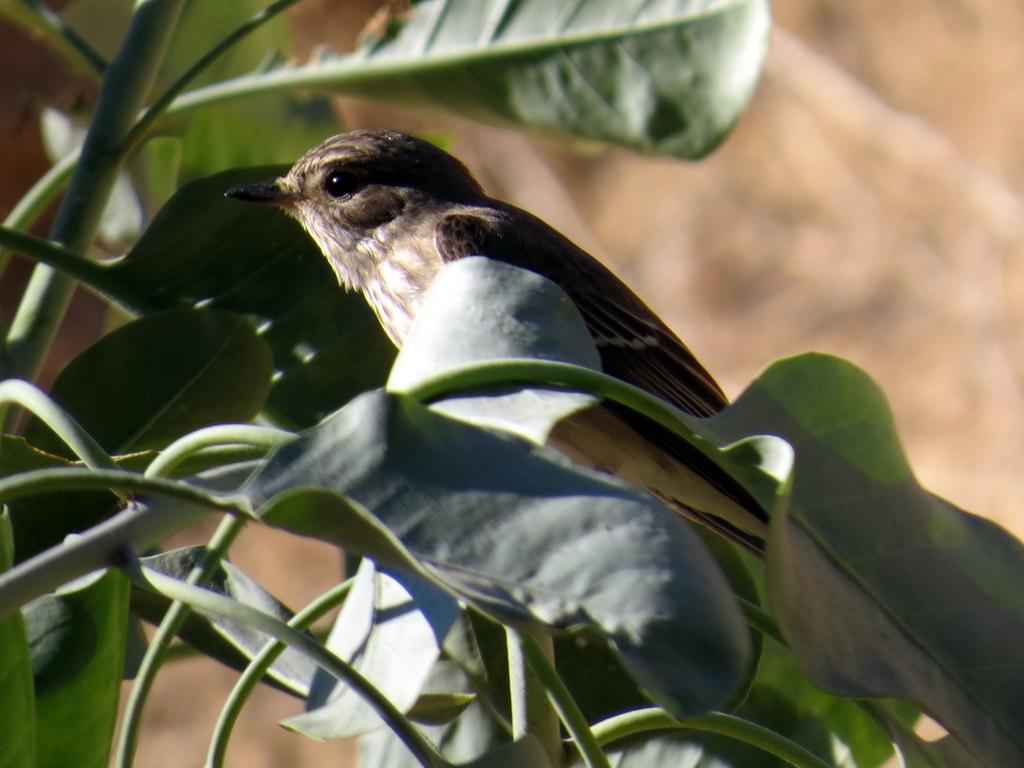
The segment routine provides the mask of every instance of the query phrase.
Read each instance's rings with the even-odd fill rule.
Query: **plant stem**
[[[271,449],[279,447],[295,439],[295,433],[275,428],[241,424],[211,426],[197,430],[178,439],[162,450],[157,457],[146,469],[145,476],[150,477],[167,476],[179,465],[189,457],[211,446],[246,444]]]
[[[192,607],[217,614],[252,627],[265,633],[307,655],[328,672],[360,694],[408,748],[419,763],[426,768],[449,768],[450,764],[398,709],[374,686],[355,669],[308,636],[297,631],[278,619],[211,591],[183,583],[156,570],[141,566],[137,559],[122,567],[127,576],[135,583],[144,585],[174,599],[188,602]]]
[[[286,643],[276,640],[265,646],[253,659],[238,680],[227,699],[216,724],[204,768],[220,768],[223,764],[231,732],[249,695],[273,663],[287,647]],[[288,626],[298,630],[304,630],[344,600],[354,583],[350,578],[323,594],[299,612],[288,622]]]
[[[141,314],[152,310],[147,300],[138,295],[120,280],[109,267],[88,259],[61,245],[0,225],[0,245],[40,263],[44,264],[80,281],[133,314]]]
[[[127,700],[120,731],[114,765],[123,768],[131,768],[137,748],[143,708],[168,648],[187,618],[190,610],[190,605],[176,598],[169,607],[148,647],[138,670]],[[199,586],[208,583],[216,571],[230,546],[244,527],[244,519],[228,516],[223,519],[211,538],[201,559],[189,573],[186,584]]]
[[[143,105],[175,28],[185,0],[137,0],[131,24],[122,48],[109,67],[99,97],[96,113],[83,146],[76,171],[49,238],[77,252],[87,251],[124,158],[120,148],[122,141]],[[73,292],[75,281],[49,266],[36,266],[16,313],[7,337],[7,350],[14,375],[30,379],[37,376]]]
[[[633,735],[649,731],[662,730],[692,730],[723,735],[760,749],[780,759],[797,768],[833,768],[828,764],[806,749],[765,727],[736,716],[714,712],[681,721],[674,718],[663,710],[656,708],[645,708],[609,718],[593,726],[593,734],[602,745]]]
[[[552,704],[576,745],[587,768],[610,768],[610,764],[577,704],[540,646],[532,636],[520,634],[519,641],[522,653],[527,663],[545,688]],[[561,765],[562,761],[560,756],[555,765]]]
[[[397,391],[421,402],[425,402],[498,384],[511,385],[530,385],[586,392],[622,404],[662,425],[714,459],[718,453],[715,447],[691,428],[692,417],[665,401],[629,383],[592,369],[568,363],[527,358],[503,358],[457,366],[443,372],[406,390]],[[389,391],[395,390],[388,384]]]
[[[564,763],[558,717],[548,700],[546,689],[537,675],[526,661],[522,643],[523,635],[518,631],[506,626],[512,729],[512,738],[517,740],[529,734],[537,738],[547,754],[552,765],[560,765]],[[553,643],[550,636],[537,633],[530,636],[549,665],[554,664]]]
[[[149,546],[203,519],[213,512],[250,513],[245,497],[213,493],[184,482],[144,477],[140,474],[117,470],[96,470],[66,468],[31,471],[0,480],[0,503],[35,494],[69,491],[114,489],[144,493],[153,497],[174,499],[176,504],[146,506],[136,503],[65,543],[52,547],[0,574],[0,620],[26,603],[85,573],[120,562],[126,549]]]

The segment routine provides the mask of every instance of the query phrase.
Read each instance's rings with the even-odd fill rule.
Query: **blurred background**
[[[1002,0],[860,0],[775,0],[776,26],[762,83],[734,134],[710,158],[690,164],[591,145],[566,145],[432,113],[337,99],[339,127],[389,127],[449,137],[451,150],[469,165],[491,193],[533,211],[606,261],[686,340],[733,398],[772,360],[810,350],[842,355],[865,369],[885,388],[912,464],[923,484],[962,507],[997,521],[1020,536],[1024,531],[1024,491],[1016,482],[1023,467],[1024,377],[1024,151],[1020,138],[1024,125],[1024,6]],[[39,109],[46,104],[72,109],[89,87],[53,64],[54,56],[13,28],[0,25],[0,214],[5,214],[48,165],[39,137]],[[200,764],[209,730],[234,674],[206,665],[179,667],[161,678],[146,723],[139,764],[153,766]],[[233,558],[246,568],[251,564],[286,601],[298,604],[338,577],[337,554],[263,533],[251,534]],[[266,726],[296,710],[290,699],[265,691],[248,711],[230,757],[253,768],[291,763],[345,765],[348,746],[315,744]],[[321,44],[345,50],[380,3],[369,0],[303,0],[290,14],[300,60]],[[70,312],[47,377],[95,337],[104,322],[101,304],[82,290]],[[9,320],[28,269],[8,270],[0,287],[0,313]]]

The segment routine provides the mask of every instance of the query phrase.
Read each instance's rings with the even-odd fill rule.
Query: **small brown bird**
[[[298,220],[318,245],[345,288],[362,291],[391,339],[400,347],[413,320],[420,299],[444,263],[479,254],[539,273],[559,285],[578,308],[593,337],[605,372],[641,388],[696,416],[711,416],[728,402],[718,385],[674,333],[608,269],[546,223],[522,210],[487,196],[464,164],[434,145],[396,131],[363,131],[337,135],[308,152],[280,179],[227,191],[232,198],[276,205]],[[576,462],[616,475],[653,493],[685,516],[707,526],[757,552],[761,552],[768,518],[755,500],[702,453],[666,429],[614,403],[608,401],[559,422],[548,441]]]

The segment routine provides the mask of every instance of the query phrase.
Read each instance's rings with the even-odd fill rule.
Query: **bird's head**
[[[344,283],[355,288],[361,284],[360,273],[374,266],[367,261],[374,259],[396,234],[391,223],[410,230],[425,214],[452,203],[473,203],[483,199],[482,189],[462,163],[433,144],[397,131],[360,130],[332,137],[300,157],[285,175],[269,182],[232,189],[225,194],[236,199],[276,205],[298,220],[318,245]]]

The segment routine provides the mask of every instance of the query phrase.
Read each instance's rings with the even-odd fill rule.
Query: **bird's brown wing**
[[[455,213],[444,217],[438,226],[435,240],[439,252],[445,262],[471,255],[482,255],[536,272],[555,282],[572,300],[580,312],[598,349],[605,372],[650,392],[693,415],[708,416],[718,412],[728,402],[719,387],[690,351],[663,322],[610,271],[563,236],[538,219],[520,210],[510,208],[493,214],[486,208],[484,213]]]
[[[539,273],[556,283],[577,306],[599,351],[604,372],[641,388],[695,416],[711,416],[728,403],[717,383],[669,328],[610,271],[544,222],[521,210],[497,202],[497,208],[477,208],[445,216],[437,226],[434,242],[444,262],[474,255],[486,256]],[[666,428],[617,403],[608,401],[604,405],[644,438],[702,477],[707,483],[737,503],[763,524],[768,518],[754,498],[700,450]],[[758,553],[764,550],[762,540],[724,519],[693,508],[682,499],[671,499],[687,515]]]

